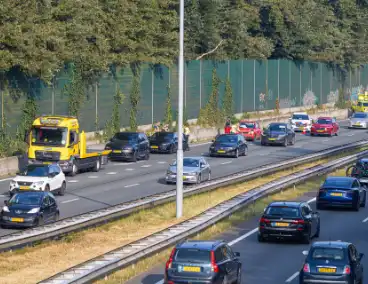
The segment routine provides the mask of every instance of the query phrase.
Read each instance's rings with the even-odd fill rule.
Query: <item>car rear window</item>
[[[255,123],[245,122],[240,122],[239,126],[241,127],[239,128],[255,128]]]
[[[308,115],[298,114],[294,114],[292,117],[293,120],[309,120],[309,116]]]
[[[282,216],[293,217],[299,217],[300,215],[299,208],[283,206],[272,206],[268,207],[265,213],[268,215]]]
[[[197,249],[178,249],[175,255],[175,261],[182,262],[190,261],[199,262],[209,262],[210,260],[210,251]]]
[[[328,179],[324,182],[323,187],[334,187],[345,188],[349,189],[351,187],[352,183],[350,179]]]
[[[330,119],[318,119],[317,122],[317,124],[332,124],[332,120]]]
[[[311,257],[312,259],[316,260],[320,259],[327,260],[343,260],[345,257],[345,253],[343,249],[341,248],[315,248],[312,250]]]

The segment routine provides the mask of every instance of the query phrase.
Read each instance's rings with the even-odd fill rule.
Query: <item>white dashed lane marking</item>
[[[116,172],[109,172],[105,174],[109,175],[114,175],[118,173]]]
[[[143,168],[151,167],[151,165],[142,165],[144,166],[140,166]]]
[[[233,162],[232,161],[229,161],[221,163],[221,165],[229,164]]]
[[[95,179],[99,177],[97,176],[88,176],[88,178],[93,179]]]
[[[78,199],[80,198],[77,198],[73,199],[60,202],[64,204],[65,203],[70,203],[76,201],[80,200]]]
[[[139,185],[138,182],[137,184],[133,184],[124,186],[126,188],[137,186]]]
[[[160,161],[156,163],[160,164],[166,164],[168,162],[162,161]]]
[[[72,180],[68,181],[68,183],[77,183],[79,181],[77,180]]]
[[[135,169],[131,168],[128,168],[124,170],[128,171],[133,171]]]
[[[366,223],[368,221],[368,217],[366,218],[361,222]]]

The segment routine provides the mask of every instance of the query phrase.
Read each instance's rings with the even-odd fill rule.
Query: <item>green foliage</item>
[[[138,127],[137,119],[138,107],[140,100],[140,74],[138,73],[134,75],[133,79],[132,86],[129,98],[130,100],[130,130],[133,131],[137,131]]]
[[[231,84],[230,78],[228,77],[225,82],[225,92],[222,105],[223,115],[226,117],[230,117],[230,118],[234,116],[233,97],[233,92]]]
[[[21,120],[16,132],[16,139],[19,141],[24,141],[26,132],[30,130],[33,123],[37,115],[38,106],[37,105],[35,98],[31,95],[29,94],[22,108],[22,113]]]
[[[341,87],[338,91],[338,99],[336,103],[335,102],[335,107],[340,109],[344,109],[348,107],[349,107],[349,103],[347,102],[346,101],[344,95],[344,91]]]
[[[65,86],[64,90],[64,94],[68,96],[68,111],[69,115],[79,117],[80,111],[85,101],[86,97],[86,90],[84,81],[82,76],[82,72],[81,68],[80,68],[74,64],[73,65],[71,69],[71,80],[69,84]]]
[[[275,105],[275,111],[277,115],[280,113],[280,103],[279,98],[276,98]]]
[[[167,93],[166,106],[164,118],[164,123],[168,125],[169,125],[170,129],[172,127],[173,121],[172,109],[171,100],[171,89],[169,85],[167,87]]]

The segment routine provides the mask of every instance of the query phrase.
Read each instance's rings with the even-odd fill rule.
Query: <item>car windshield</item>
[[[267,214],[265,215],[274,215],[281,216],[294,217],[298,217],[300,216],[298,208],[283,206],[272,206],[268,207],[265,213]]]
[[[323,187],[335,187],[351,189],[350,188],[352,184],[352,183],[350,179],[328,179],[324,182]]]
[[[138,133],[116,133],[113,138],[113,140],[118,140],[122,141],[135,142],[138,140]]]
[[[61,146],[65,146],[67,138],[68,130],[67,128],[53,127],[34,127],[32,130],[32,144],[35,145],[40,145]]]
[[[175,257],[175,261],[180,262],[209,262],[210,260],[210,252],[206,250],[195,249],[191,249],[187,248],[189,249],[178,249],[176,252]]]
[[[236,143],[238,139],[239,138],[235,135],[222,135],[218,137],[217,136],[216,142],[221,143]]]
[[[199,161],[198,159],[188,158],[184,158],[183,161],[183,166],[186,167],[199,167]],[[173,164],[173,166],[176,166],[177,165],[176,160]]]
[[[37,177],[44,177],[48,176],[49,171],[48,170],[48,166],[38,165],[28,165],[25,171],[20,174],[20,175],[24,176]]]
[[[353,114],[352,118],[367,118],[367,114],[363,113],[357,113]]]
[[[300,114],[294,114],[292,117],[293,120],[309,120],[309,116],[308,115]]]
[[[286,127],[285,125],[273,124],[275,125],[271,125],[268,127],[269,131],[285,132],[286,132]]]
[[[240,122],[239,125],[240,128],[251,128],[251,129],[255,128],[255,123],[247,122]]]
[[[318,119],[317,122],[317,124],[332,124],[332,120],[330,119]]]
[[[43,196],[37,193],[21,193],[19,194],[15,194],[8,202],[10,206],[13,205],[38,205],[40,204]]]
[[[312,259],[319,260],[317,259],[330,260],[343,260],[344,258],[344,250],[340,248],[314,248],[311,254]]]
[[[174,133],[156,132],[158,133],[153,134],[151,139],[153,140],[162,141],[169,141],[173,139],[174,137]]]

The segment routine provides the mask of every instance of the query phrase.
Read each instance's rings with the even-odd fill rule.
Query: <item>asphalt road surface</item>
[[[164,178],[169,164],[176,158],[176,154],[151,154],[149,161],[140,161],[136,163],[118,162],[111,162],[97,173],[90,172],[79,174],[74,177],[67,177],[67,190],[65,196],[57,197],[60,208],[61,218],[65,218],[144,197],[150,195],[172,190],[175,186],[166,184]],[[249,151],[247,157],[231,158],[224,158],[208,157],[208,151],[210,143],[192,145],[190,152],[184,152],[184,156],[205,156],[212,168],[212,178],[221,177],[244,170],[250,169],[311,153],[332,147],[368,138],[368,132],[364,130],[347,130],[347,121],[340,123],[341,129],[338,137],[312,137],[308,135],[297,134],[295,145],[286,147],[278,146],[261,146],[259,142],[248,142]],[[10,179],[0,180],[0,203],[7,199]],[[0,229],[0,235],[5,235],[15,231]]]
[[[219,236],[214,236],[213,239],[222,239],[228,242],[232,247],[235,252],[240,252],[240,259],[242,263],[242,283],[247,284],[299,284],[298,274],[304,262],[305,258],[302,252],[309,249],[310,245],[306,245],[290,242],[257,243],[257,228],[260,215],[255,218],[243,223],[231,231]],[[326,210],[320,211],[321,225],[321,233],[319,239],[313,239],[313,241],[346,241],[354,243],[357,247],[357,250],[365,254],[362,260],[364,268],[364,279],[368,279],[368,208],[362,208],[359,212],[344,210]],[[163,274],[166,263],[162,263],[151,270],[144,273],[130,280],[125,284],[163,284]],[[315,210],[315,198],[316,192],[311,192],[298,199],[309,202],[313,210]]]

